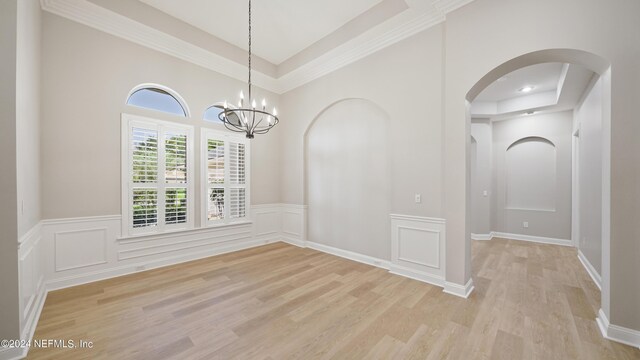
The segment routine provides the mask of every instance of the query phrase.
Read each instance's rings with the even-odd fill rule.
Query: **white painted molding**
[[[477,234],[471,233],[471,239],[473,240],[480,241],[484,241],[491,240],[492,238],[492,233],[486,234]]]
[[[43,10],[135,43],[220,73],[242,81],[246,81],[246,66],[204,49],[181,39],[177,38],[112,11],[101,7],[86,0],[41,0],[41,6]],[[276,79],[258,71],[254,71],[253,83],[258,86],[271,91],[277,90]]]
[[[460,297],[464,298],[468,298],[474,289],[473,279],[471,277],[468,282],[464,285],[459,284],[451,282],[445,282],[443,292]]]
[[[246,249],[267,244],[274,241],[250,239],[210,250],[201,250],[175,256],[167,256],[159,259],[147,260],[144,259],[135,263],[128,263],[125,265],[107,268],[99,270],[66,276],[47,281],[47,291],[51,291],[84,284],[116,277],[130,274],[182,263]]]
[[[354,252],[333,247],[313,242],[307,241],[306,243],[307,247],[316,250],[329,254],[344,258],[350,260],[385,269],[389,271],[390,265],[389,261]]]
[[[341,68],[446,20],[446,14],[474,0],[437,0],[429,4],[411,1],[410,8],[331,50],[319,57],[277,78],[272,77],[255,70],[253,80],[255,85],[278,94],[282,94]],[[99,6],[86,0],[41,0],[41,6],[43,10],[121,38],[220,73],[242,81],[246,80],[246,64],[241,64],[161,31]]]
[[[569,239],[562,239],[543,237],[528,235],[508,233],[498,232],[492,232],[489,234],[471,234],[471,239],[480,241],[491,240],[494,238],[503,238],[511,240],[526,241],[545,244],[551,244],[565,246],[573,246],[573,242]]]
[[[600,291],[601,289],[601,277],[600,275],[582,252],[581,250],[578,250],[578,258],[591,278],[594,282]]]
[[[121,215],[109,215],[107,216],[93,216],[85,217],[71,218],[49,219],[41,220],[40,224],[43,226],[50,225],[56,225],[75,224],[88,222],[105,221],[121,221]]]
[[[423,222],[430,223],[434,223],[445,224],[447,220],[440,218],[425,217],[410,215],[394,214],[390,214],[390,218],[393,220],[406,220]]]
[[[391,272],[400,275],[432,284],[438,286],[444,286],[446,255],[446,223],[445,219],[396,214],[391,214]]]
[[[389,272],[394,274],[409,278],[427,283],[441,287],[444,287],[445,281],[443,277],[434,275],[430,273],[406,267],[392,263],[390,265]]]
[[[640,348],[640,331],[626,328],[616,325],[610,324],[609,320],[603,310],[600,308],[596,321],[603,337],[607,339],[631,346]]]

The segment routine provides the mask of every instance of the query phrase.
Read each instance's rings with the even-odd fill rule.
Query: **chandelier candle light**
[[[262,99],[261,108],[257,110],[256,100],[252,98],[251,65],[252,52],[251,49],[252,42],[251,31],[251,0],[249,0],[249,16],[248,57],[248,99],[251,103],[250,108],[245,106],[244,92],[240,91],[240,98],[237,109],[225,101],[222,111],[217,115],[227,129],[237,132],[242,132],[246,133],[246,137],[250,139],[254,138],[254,134],[265,134],[279,122],[276,110],[274,106],[272,114],[266,110],[266,100]]]

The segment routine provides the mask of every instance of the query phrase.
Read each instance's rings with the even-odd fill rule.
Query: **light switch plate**
[[[415,194],[415,203],[421,203],[421,194]]]

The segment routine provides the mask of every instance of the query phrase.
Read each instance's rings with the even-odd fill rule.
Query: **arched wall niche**
[[[519,139],[508,146],[505,152],[506,182],[506,209],[546,211],[555,211],[556,205],[556,168],[557,160],[556,147],[553,142],[545,138],[536,136],[530,136]]]
[[[304,140],[305,156],[305,178],[304,185],[305,201],[308,206],[307,221],[307,239],[312,242],[383,259],[390,259],[391,246],[389,238],[390,229],[389,220],[391,197],[390,159],[388,136],[389,116],[382,108],[369,100],[358,98],[350,98],[335,102],[324,109],[314,118],[305,132]]]

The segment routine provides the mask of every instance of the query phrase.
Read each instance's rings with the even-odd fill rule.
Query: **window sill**
[[[116,238],[117,241],[142,240],[152,238],[156,238],[156,239],[172,237],[178,235],[182,235],[201,234],[216,230],[227,228],[241,227],[253,224],[253,222],[249,220],[245,221],[241,221],[229,223],[209,225],[202,227],[187,229],[182,229],[170,230],[161,232],[147,233],[136,234],[124,236]]]

